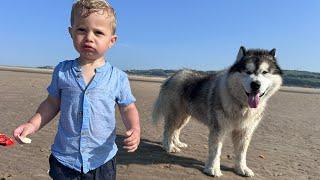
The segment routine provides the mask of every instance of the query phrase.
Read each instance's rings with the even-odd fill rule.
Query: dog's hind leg
[[[183,127],[187,122],[185,122],[186,118],[184,117],[187,117],[176,113],[170,113],[164,117],[165,119],[164,129],[163,136],[163,147],[166,151],[171,153],[180,152],[181,150],[179,146],[179,145],[183,146],[183,143],[181,143],[179,139],[180,132]],[[182,144],[178,144],[179,142]]]
[[[187,144],[180,141],[180,135],[181,131],[189,121],[191,117],[192,116],[188,116],[182,120],[179,125],[181,126],[173,132],[173,142],[176,146],[180,148],[184,148],[188,146]]]
[[[175,127],[170,119],[166,119],[165,122],[163,136],[163,147],[167,152],[172,153],[178,152],[182,151],[173,143],[173,135],[175,130],[176,132],[176,127]]]

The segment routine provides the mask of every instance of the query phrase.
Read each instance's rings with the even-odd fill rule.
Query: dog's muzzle
[[[259,81],[252,81],[250,85],[251,89],[251,92],[250,93],[246,92],[246,93],[248,97],[248,104],[250,108],[257,108],[260,102],[260,98],[264,95],[266,91],[262,93],[260,92],[261,82]]]

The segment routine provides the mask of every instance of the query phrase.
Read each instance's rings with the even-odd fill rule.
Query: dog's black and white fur
[[[205,74],[189,70],[181,70],[168,79],[162,84],[158,99],[156,100],[153,111],[153,119],[155,123],[160,119],[164,118],[163,147],[168,152],[178,152],[187,145],[179,140],[180,132],[182,128],[186,125],[191,117],[192,117],[207,125],[209,129],[209,153],[204,172],[210,175],[218,177],[222,175],[220,168],[220,158],[221,150],[225,136],[231,134],[234,146],[235,157],[235,170],[238,174],[246,176],[254,176],[253,171],[247,167],[246,159],[247,151],[253,132],[261,120],[267,101],[280,87],[282,83],[282,72],[277,62],[275,55],[275,49],[270,50],[254,49],[247,50],[241,46],[236,61],[229,69],[213,74]]]

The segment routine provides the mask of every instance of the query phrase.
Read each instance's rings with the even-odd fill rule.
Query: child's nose
[[[86,35],[86,41],[90,42],[93,41],[94,34],[92,32],[88,32]]]

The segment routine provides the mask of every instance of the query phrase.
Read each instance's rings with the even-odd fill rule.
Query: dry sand
[[[247,165],[255,172],[255,179],[320,179],[320,119],[318,115],[320,104],[320,94],[293,93],[286,91],[280,91],[270,101],[265,117],[256,131],[248,151]],[[138,151],[134,153],[127,153],[121,148],[123,139],[124,127],[117,113],[118,136],[117,141],[119,148],[117,159],[117,178],[138,180],[143,179],[213,179],[202,172],[207,155],[207,128],[192,119],[182,132],[181,139],[189,144],[188,148],[177,154],[168,154],[162,150],[160,144],[163,127],[161,122],[157,127],[152,125],[150,117],[152,105],[158,93],[161,84],[157,83],[138,81],[131,81],[132,90],[137,99],[137,104],[140,114],[142,133],[141,143]],[[50,75],[46,74],[0,71],[0,132],[11,136],[13,130],[20,124],[26,121],[35,111],[40,102],[46,97],[46,88],[50,80]],[[56,132],[57,117],[53,121],[36,134],[32,135],[32,143],[24,145],[17,144],[9,147],[0,146],[0,179],[49,179],[47,172],[49,167],[48,160],[50,153],[50,148]],[[229,137],[222,150],[221,162],[223,177],[218,179],[245,179],[233,173],[233,150]]]

